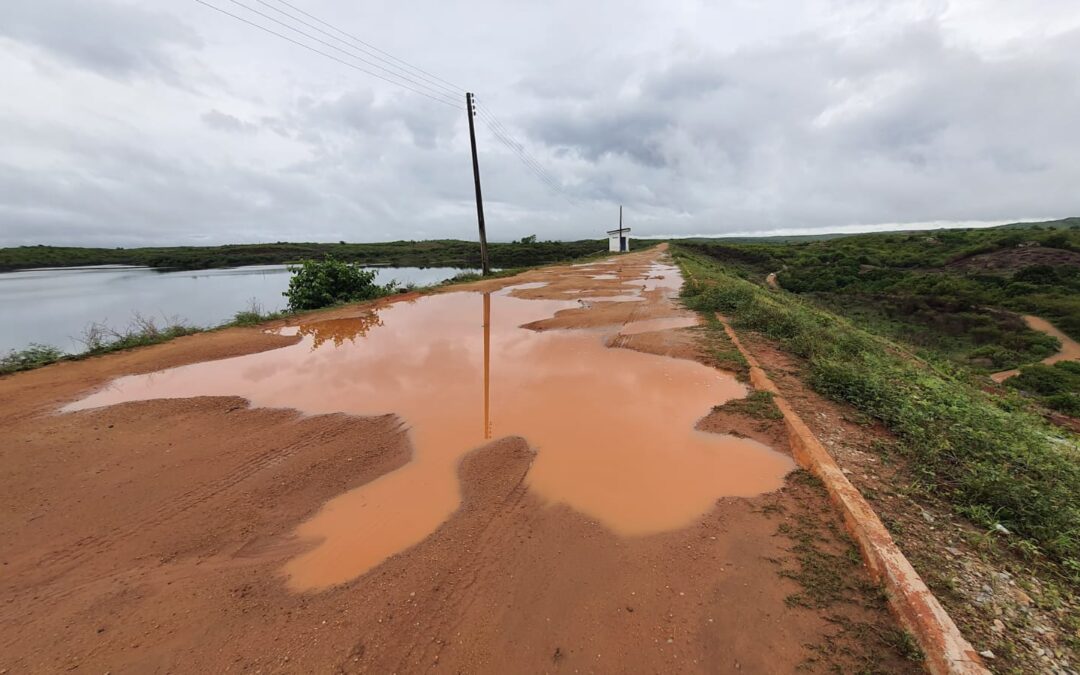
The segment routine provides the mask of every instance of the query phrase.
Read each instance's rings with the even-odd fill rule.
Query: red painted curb
[[[903,627],[914,636],[925,656],[927,669],[935,675],[973,675],[989,673],[976,652],[894,542],[875,512],[802,420],[783,397],[756,360],[742,345],[726,318],[717,314],[731,340],[750,366],[750,380],[755,388],[770,392],[785,421],[794,457],[799,464],[823,482],[831,500],[841,511],[847,530],[857,543],[867,566],[875,580],[883,585],[891,608]]]

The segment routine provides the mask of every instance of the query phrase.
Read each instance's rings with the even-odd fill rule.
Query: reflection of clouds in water
[[[254,363],[250,367],[242,369],[239,373],[240,377],[249,382],[261,382],[272,378],[283,371],[291,368],[288,363],[277,361],[263,361]]]

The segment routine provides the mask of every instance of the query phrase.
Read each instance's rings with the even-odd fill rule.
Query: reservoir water
[[[190,325],[208,327],[230,320],[236,312],[248,308],[254,298],[266,312],[285,308],[282,292],[287,288],[290,275],[285,265],[263,265],[233,268],[177,271],[163,271],[147,267],[113,266],[46,268],[0,273],[0,356],[13,349],[22,349],[33,343],[50,345],[74,353],[84,350],[78,339],[89,323],[100,322],[117,329],[126,329],[135,313],[155,319],[160,327],[175,319]],[[463,271],[455,268],[397,268],[375,267],[377,283],[384,284],[391,280],[422,285],[441,282]]]

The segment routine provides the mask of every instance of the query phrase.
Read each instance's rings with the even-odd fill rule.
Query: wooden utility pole
[[[483,329],[484,373],[484,416],[483,439],[490,439],[492,435],[492,429],[490,419],[490,308],[490,292],[483,293]]]
[[[482,273],[485,277],[490,274],[490,269],[487,246],[480,177],[476,145],[475,131],[474,127],[475,107],[473,101],[473,96],[472,92],[466,92],[466,98],[474,180],[482,264]]]

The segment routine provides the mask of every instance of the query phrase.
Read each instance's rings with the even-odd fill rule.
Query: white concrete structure
[[[629,238],[630,228],[619,228],[619,229],[608,231],[609,241],[609,252],[628,252],[630,249],[630,240]]]

